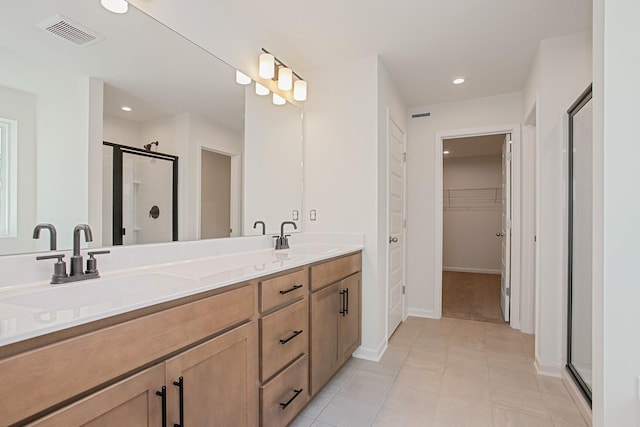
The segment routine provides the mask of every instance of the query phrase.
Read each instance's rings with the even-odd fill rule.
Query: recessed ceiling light
[[[128,12],[128,2],[125,0],[101,0],[101,3],[104,8],[114,13],[122,14]]]
[[[453,80],[453,84],[457,85],[461,84],[465,82],[465,79],[461,77],[460,77],[458,78],[457,78]]]
[[[131,112],[132,110],[132,108],[127,106],[122,106],[121,109],[122,110],[127,112]]]
[[[443,150],[443,154],[450,154],[450,151],[449,150],[445,150],[444,152]]]

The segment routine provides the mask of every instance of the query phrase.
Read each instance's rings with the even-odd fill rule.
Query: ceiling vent
[[[66,40],[79,46],[85,47],[98,42],[104,39],[104,36],[90,29],[75,22],[64,16],[58,14],[44,20],[36,26],[55,36]]]

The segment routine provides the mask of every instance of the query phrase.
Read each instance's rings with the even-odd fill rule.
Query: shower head
[[[159,143],[158,141],[155,141],[148,144],[144,145],[144,149],[147,151],[151,151],[152,144],[153,145],[157,146],[156,147],[160,144]]]

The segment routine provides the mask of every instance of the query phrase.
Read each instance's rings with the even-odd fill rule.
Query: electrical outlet
[[[316,221],[317,217],[316,210],[314,209],[310,211],[310,220],[312,221]]]
[[[293,210],[292,213],[292,219],[295,221],[299,220],[299,211],[297,210]]]

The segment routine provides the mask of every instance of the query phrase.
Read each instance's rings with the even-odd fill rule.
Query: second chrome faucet
[[[289,221],[285,221],[281,223],[281,234],[278,236],[273,236],[276,240],[275,250],[284,249],[289,249],[289,245],[288,238],[291,235],[285,235],[284,232],[284,228],[286,224],[292,225],[296,230],[297,228],[297,224],[296,226],[295,222]]]

